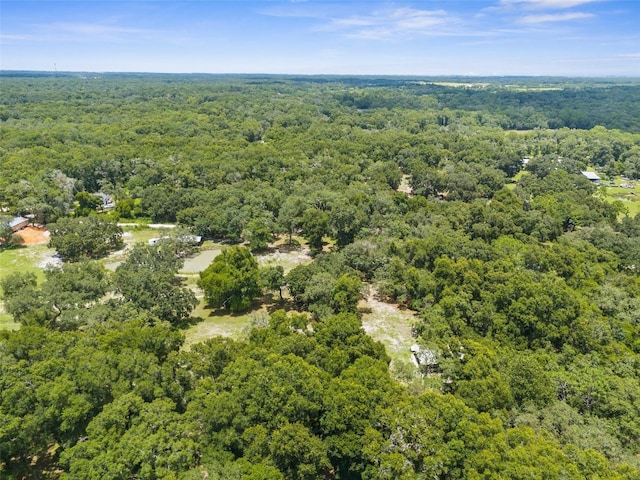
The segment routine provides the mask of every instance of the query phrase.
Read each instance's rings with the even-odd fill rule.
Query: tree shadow
[[[17,250],[28,249],[28,245],[24,244],[4,245],[0,242],[0,251],[6,251]]]
[[[272,248],[274,252],[287,252],[301,251],[305,249],[299,242],[294,239],[291,244],[287,243],[278,244],[273,246]]]
[[[284,310],[285,312],[296,311],[295,304],[293,300],[287,299],[282,299],[277,298],[272,304],[266,305],[266,309],[269,314],[273,314],[276,311],[280,310]]]
[[[256,315],[261,314],[270,315],[279,310],[284,310],[285,312],[296,311],[295,304],[292,299],[285,298],[281,299],[278,293],[268,293],[253,300],[249,308],[240,312],[233,312],[227,308],[215,308],[208,304],[204,307],[210,312],[205,312],[205,316],[190,317],[185,319],[176,325],[179,329],[185,330],[207,319],[224,318],[238,319],[250,315]]]

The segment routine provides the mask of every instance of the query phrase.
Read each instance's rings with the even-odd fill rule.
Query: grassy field
[[[125,249],[113,253],[103,260],[103,265],[108,269],[113,271],[123,260],[127,250],[134,244],[139,243],[146,243],[151,239],[161,237],[169,232],[169,229],[154,229],[144,225],[138,226],[125,226],[121,227],[124,233],[123,238],[125,245]]]
[[[604,195],[604,199],[611,202],[618,200],[622,201],[627,210],[629,216],[634,217],[640,212],[640,182],[625,181],[618,178],[615,181],[616,186],[601,186],[600,189]],[[623,187],[620,185],[625,184],[629,186],[633,185],[633,188]]]
[[[376,300],[373,295],[369,295],[367,299],[360,304],[371,312],[365,313],[362,319],[364,330],[373,338],[379,341],[385,345],[386,350],[392,361],[411,362],[411,353],[410,348],[415,342],[412,333],[412,327],[416,320],[414,312],[407,310],[401,310],[397,306]]]
[[[256,325],[266,325],[271,312],[281,309],[288,310],[290,305],[287,298],[280,300],[277,294],[268,294],[261,298],[255,300],[249,311],[237,314],[232,313],[227,310],[214,310],[207,308],[205,299],[201,291],[196,290],[196,295],[200,302],[192,314],[195,321],[185,332],[185,342],[182,348],[188,350],[192,345],[217,336],[228,337],[237,340],[241,340],[247,338],[251,328]]]
[[[185,349],[189,349],[191,345],[216,336],[223,336],[239,339],[245,338],[253,325],[266,322],[270,311],[287,306],[286,303],[280,303],[278,298],[270,295],[256,302],[248,313],[232,314],[227,311],[214,310],[207,308],[203,293],[197,286],[199,275],[225,247],[218,243],[207,241],[195,255],[186,259],[184,266],[179,273],[185,284],[195,292],[199,302],[193,313],[194,321],[185,331]],[[394,306],[382,303],[370,297],[362,304],[370,312],[363,315],[363,326],[370,335],[384,344],[393,362],[410,364],[411,354],[409,349],[412,343],[411,330],[414,320],[413,312],[399,310]],[[18,271],[33,271],[41,282],[44,278],[43,268],[55,261],[55,251],[43,245],[37,245],[0,251],[0,278]],[[287,273],[294,267],[311,262],[308,250],[301,239],[296,238],[296,246],[289,248],[284,240],[277,243],[275,248],[256,257],[261,266],[270,265],[281,265]],[[161,236],[167,232],[143,226],[141,227],[124,227],[126,248],[111,255],[102,262],[112,272],[123,260],[129,247],[138,242],[147,242],[152,238]],[[15,323],[10,315],[4,312],[4,306],[0,301],[0,329],[18,329],[20,324]]]
[[[34,245],[0,250],[0,279],[13,273],[18,272],[32,272],[36,274],[39,282],[44,279],[44,274],[43,269],[48,265],[55,262],[55,250],[49,248],[45,245]],[[5,329],[9,329],[13,330],[19,328],[19,324],[13,321],[12,316],[4,312],[4,303],[0,299],[0,330]],[[2,292],[0,287],[0,297]]]
[[[441,380],[439,376],[425,377],[419,371],[417,365],[413,362],[411,348],[416,342],[412,334],[413,326],[418,319],[413,311],[405,309],[401,309],[396,305],[385,303],[377,300],[373,294],[369,294],[366,299],[362,301],[360,305],[366,312],[362,318],[363,328],[367,334],[384,345],[385,349],[391,360],[390,371],[394,378],[405,385],[412,391],[419,393],[427,389],[439,389],[441,385]]]
[[[257,260],[260,266],[282,266],[284,270],[285,274],[294,268],[299,265],[310,263],[311,261],[308,250],[299,250],[295,249],[293,250],[280,250],[266,253],[257,257]]]
[[[183,348],[189,349],[191,345],[216,336],[224,336],[236,339],[241,339],[246,337],[252,325],[266,322],[270,311],[285,306],[279,303],[277,298],[268,296],[255,302],[250,311],[242,314],[233,314],[227,311],[207,309],[203,293],[197,286],[200,271],[204,270],[221,250],[223,245],[205,242],[202,251],[194,257],[187,260],[181,272],[186,284],[196,293],[199,303],[191,316],[201,319],[185,330],[186,341]],[[262,266],[281,265],[286,273],[298,265],[311,262],[307,249],[301,248],[289,248],[279,244],[277,248],[257,256],[258,263]]]
[[[4,249],[0,250],[0,279],[12,273],[19,272],[32,272],[36,274],[41,281],[44,278],[43,269],[49,264],[54,261],[55,250],[49,248],[45,245],[36,245],[32,246]]]
[[[227,311],[216,311],[206,308],[206,303],[204,299],[200,299],[200,302],[192,314],[194,318],[199,319],[185,331],[185,342],[182,349],[189,350],[192,345],[217,336],[228,337],[237,340],[245,339],[248,336],[251,326],[257,323],[265,322],[268,316],[268,312],[266,306],[260,306],[248,312],[241,314],[232,314]]]

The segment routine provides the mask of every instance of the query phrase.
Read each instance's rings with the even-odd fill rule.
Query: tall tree
[[[200,275],[199,286],[204,290],[207,300],[212,307],[227,308],[235,312],[248,309],[252,301],[260,292],[258,284],[258,263],[247,248],[236,246],[222,251]]]
[[[56,249],[65,261],[75,262],[83,258],[100,258],[123,246],[122,229],[113,221],[93,215],[88,217],[70,218],[61,218],[49,227],[50,235],[49,247]]]
[[[317,254],[322,251],[323,243],[323,236],[327,234],[329,230],[329,217],[327,213],[317,208],[311,208],[304,211],[302,222],[303,236],[308,242],[312,254]]]
[[[181,286],[181,281],[176,275],[183,262],[176,254],[177,247],[171,240],[155,246],[140,244],[135,246],[126,260],[116,270],[114,281],[117,291],[125,301],[133,303],[137,308],[147,311],[158,318],[173,323],[177,323],[186,319],[197,304],[197,300],[194,293],[189,288]]]

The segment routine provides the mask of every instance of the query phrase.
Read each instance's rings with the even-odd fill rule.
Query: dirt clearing
[[[414,312],[410,310],[401,310],[398,306],[382,302],[374,298],[374,292],[371,292],[367,298],[361,302],[361,306],[370,309],[370,313],[364,314],[362,320],[363,328],[368,335],[384,344],[387,352],[393,361],[411,362],[411,353],[410,348],[416,342],[412,335],[412,328],[417,319]]]
[[[16,232],[16,233],[24,239],[24,245],[36,245],[45,244],[49,242],[49,231],[43,227],[28,226]]]

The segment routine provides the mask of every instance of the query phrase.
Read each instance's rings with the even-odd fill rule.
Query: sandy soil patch
[[[45,257],[38,265],[39,268],[44,269],[51,267],[55,267],[58,268],[62,267],[63,263],[61,257],[60,257],[54,253],[49,256]]]
[[[402,177],[401,182],[397,189],[398,192],[407,193],[405,194],[411,195],[413,194],[412,187],[411,189],[410,182],[410,176],[405,174]]]

